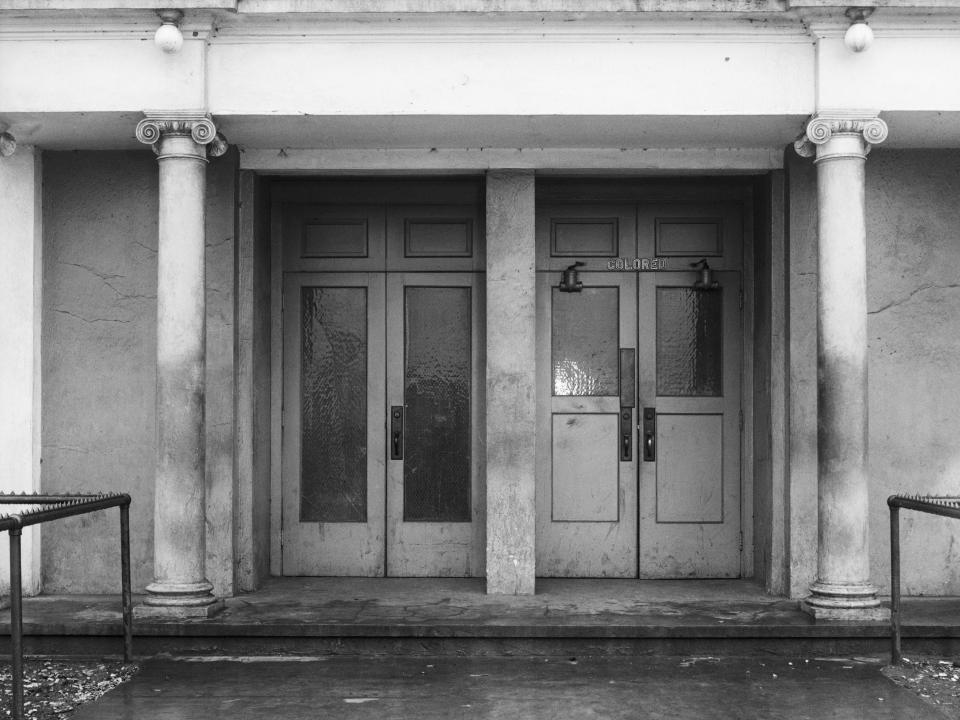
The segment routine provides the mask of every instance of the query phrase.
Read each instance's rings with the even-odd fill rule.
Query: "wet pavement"
[[[333,718],[352,720],[361,718],[430,720],[442,718],[477,718],[507,720],[581,718],[684,719],[734,718],[743,720],[810,719],[932,720],[946,716],[882,676],[880,659],[778,658],[773,659],[700,657],[460,658],[349,657],[149,659],[135,679],[74,714],[74,720],[185,720],[282,718],[286,720]]]

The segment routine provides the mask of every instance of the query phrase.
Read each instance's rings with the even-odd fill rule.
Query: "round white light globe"
[[[170,54],[177,53],[181,48],[183,44],[183,37],[181,32],[177,26],[171,23],[164,23],[157,29],[155,36],[155,44],[164,52]]]
[[[872,44],[874,37],[872,29],[864,22],[860,21],[852,24],[847,30],[844,36],[844,41],[845,45],[850,51],[858,53],[864,51],[869,48]]]

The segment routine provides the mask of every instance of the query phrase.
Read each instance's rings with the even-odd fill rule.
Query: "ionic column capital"
[[[872,145],[881,144],[888,136],[888,125],[873,111],[825,111],[814,114],[807,123],[805,131],[794,143],[795,151],[804,158],[816,156],[817,160],[843,156],[864,157],[869,153]]]
[[[182,138],[189,138],[198,146],[198,152],[202,152],[202,147],[207,146],[206,154],[212,157],[218,157],[224,154],[228,148],[228,144],[223,135],[219,133],[212,119],[206,114],[195,112],[176,113],[172,112],[145,112],[146,117],[138,123],[135,133],[139,142],[152,146],[155,152],[159,155],[159,144],[161,140],[171,137]]]

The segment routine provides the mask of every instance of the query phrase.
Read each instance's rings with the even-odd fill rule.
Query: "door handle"
[[[391,452],[390,456],[392,460],[403,460],[403,418],[404,410],[403,406],[391,406]]]
[[[656,410],[652,407],[646,407],[643,411],[643,431],[644,435],[643,458],[644,462],[652,462],[656,461]]]
[[[625,462],[632,461],[632,449],[634,429],[632,419],[632,410],[636,402],[636,395],[635,348],[620,348],[619,353],[619,366],[620,416],[620,461]]]
[[[632,461],[632,440],[633,434],[632,411],[630,408],[621,408],[620,421],[621,448],[620,453],[620,461]]]

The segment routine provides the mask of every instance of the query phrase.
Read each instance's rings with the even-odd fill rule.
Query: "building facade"
[[[946,0],[876,0],[852,8],[826,0],[500,0],[300,0],[195,0],[170,11],[129,0],[0,0],[0,234],[5,260],[0,293],[0,384],[5,487],[19,491],[128,491],[132,496],[135,582],[152,613],[208,614],[223,597],[257,588],[270,575],[481,576],[492,593],[534,593],[536,577],[754,578],[772,593],[801,598],[816,617],[871,616],[888,584],[886,495],[898,492],[957,494],[960,387],[960,180],[960,11]],[[54,524],[28,537],[28,581],[33,591],[80,594],[113,590],[111,517]],[[918,594],[960,593],[955,527],[935,519],[904,519],[905,590]]]

